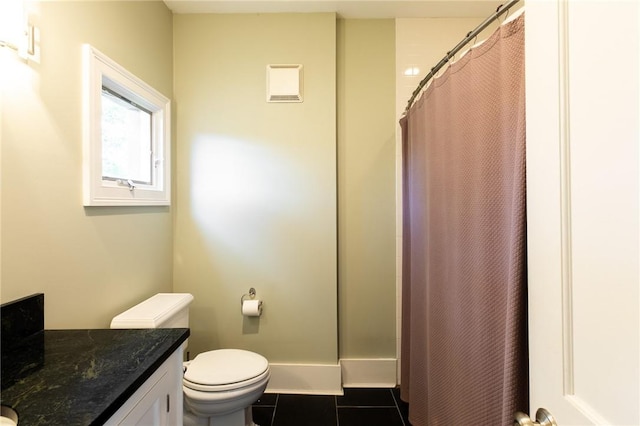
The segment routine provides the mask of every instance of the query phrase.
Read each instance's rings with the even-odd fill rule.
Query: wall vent
[[[302,65],[298,64],[271,64],[267,66],[267,89],[266,98],[267,102],[303,102],[303,93]]]

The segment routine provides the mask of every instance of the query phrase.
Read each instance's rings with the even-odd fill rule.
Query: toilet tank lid
[[[160,328],[164,322],[181,310],[187,308],[194,298],[190,293],[158,293],[113,318],[110,327],[114,329],[145,328]]]

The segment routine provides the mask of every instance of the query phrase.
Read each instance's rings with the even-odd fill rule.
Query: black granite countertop
[[[108,420],[139,387],[189,336],[189,329],[155,329],[123,330],[96,329],[92,330],[44,330],[30,336],[11,348],[2,350],[1,404],[10,406],[18,412],[20,425],[28,426],[45,425],[99,425]]]

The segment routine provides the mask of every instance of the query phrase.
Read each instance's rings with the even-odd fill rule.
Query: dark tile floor
[[[399,399],[399,389],[345,388],[343,396],[305,395],[279,394],[266,394],[253,405],[253,422],[260,426],[411,426],[407,419],[408,405]]]

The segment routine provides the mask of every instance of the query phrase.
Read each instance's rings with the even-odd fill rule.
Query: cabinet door
[[[126,425],[134,425],[147,426],[152,425],[163,426],[168,425],[168,416],[171,409],[171,399],[169,390],[171,385],[170,376],[166,370],[161,378],[156,382],[119,424]]]
[[[158,368],[105,424],[105,426],[126,425],[160,426],[164,425],[173,426],[183,426],[182,372],[182,357],[184,346],[181,346]]]

